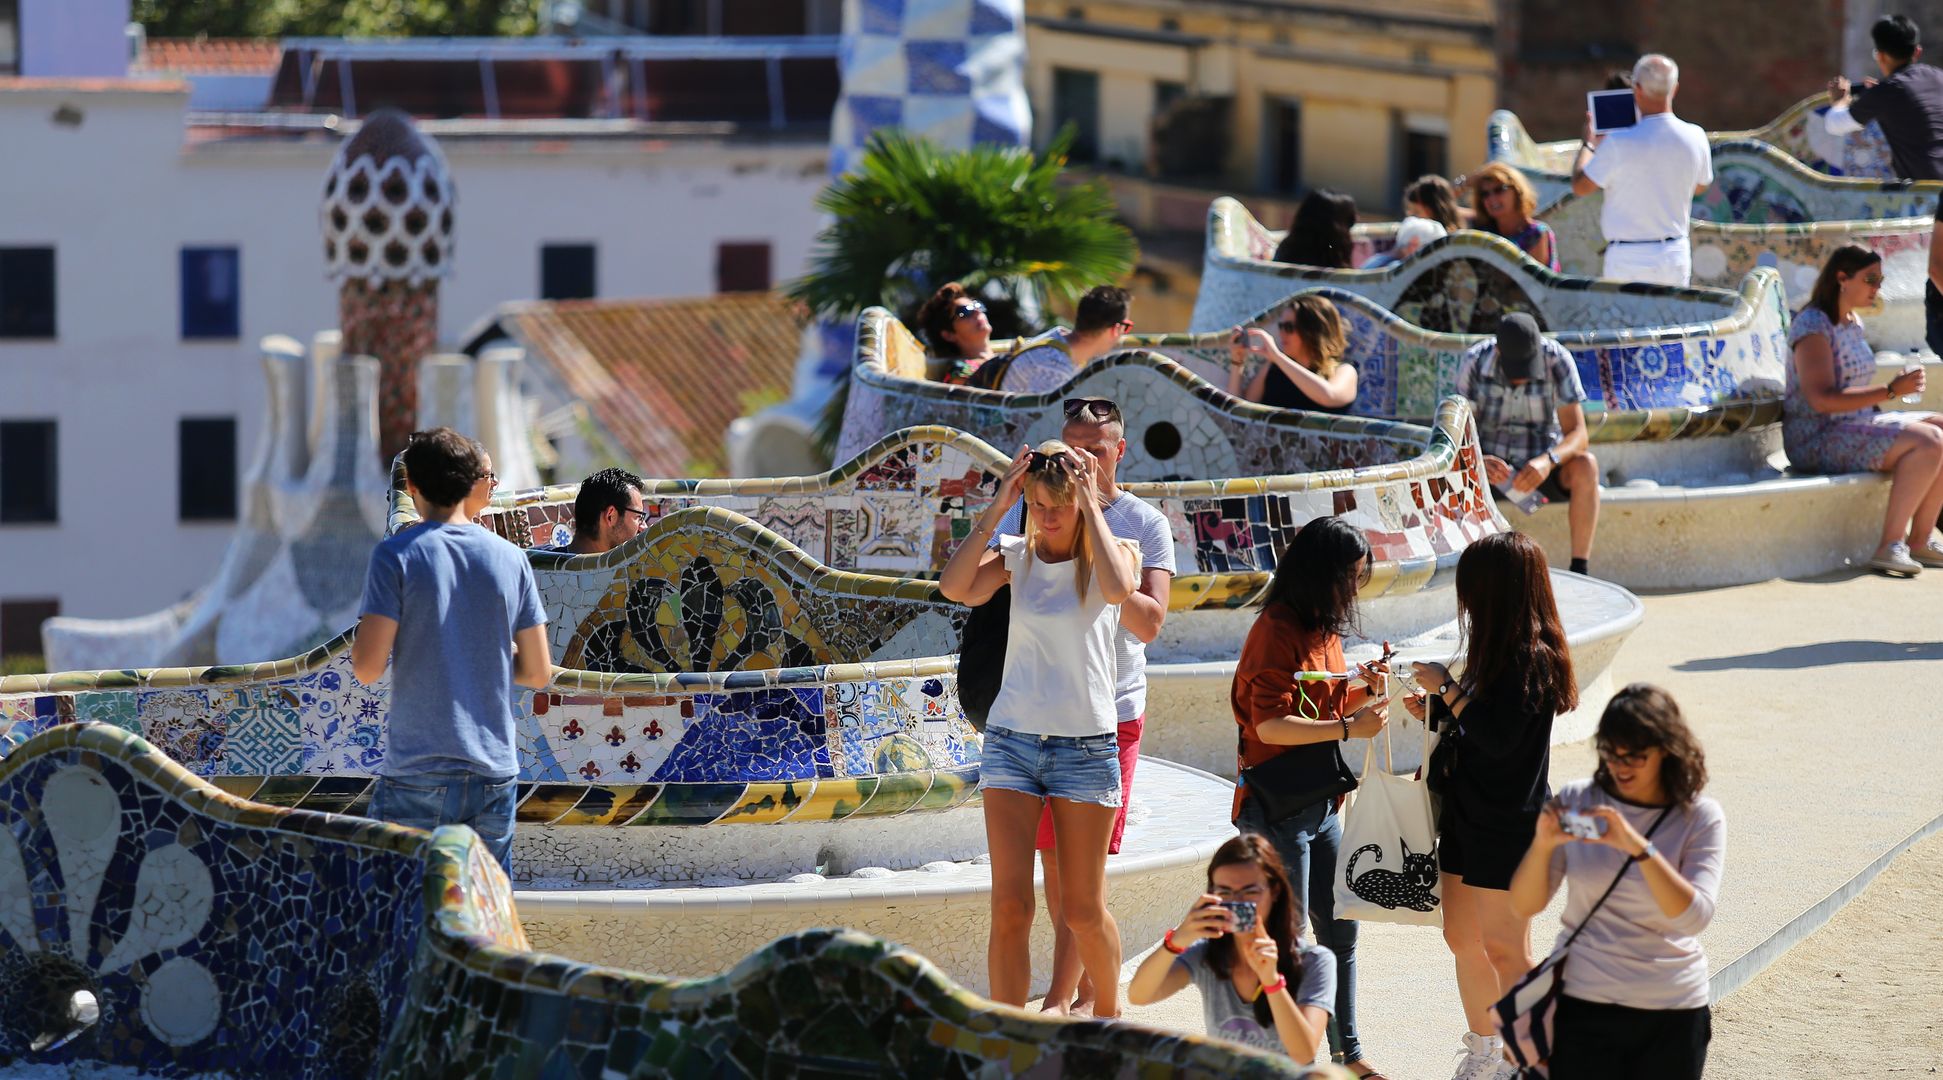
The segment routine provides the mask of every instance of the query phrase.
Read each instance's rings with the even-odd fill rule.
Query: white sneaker
[[[1502,1057],[1498,1037],[1467,1032],[1463,1037],[1464,1048],[1452,1080],[1498,1080],[1498,1066],[1510,1064]]]
[[[1866,563],[1870,568],[1890,576],[1914,577],[1923,570],[1923,565],[1911,558],[1909,546],[1905,543],[1897,542],[1892,544],[1883,552],[1875,555]]]
[[[1490,1074],[1490,1080],[1518,1080],[1522,1075],[1522,1070],[1517,1064],[1503,1057],[1501,1050],[1497,1070]]]

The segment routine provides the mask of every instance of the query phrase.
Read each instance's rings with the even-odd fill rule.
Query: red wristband
[[[1280,975],[1275,983],[1260,987],[1257,997],[1269,995],[1286,989],[1287,985],[1286,975]]]
[[[1170,928],[1165,932],[1162,943],[1162,947],[1171,954],[1178,955],[1184,954],[1187,950],[1185,947],[1178,947],[1174,944],[1173,939],[1174,929]]]

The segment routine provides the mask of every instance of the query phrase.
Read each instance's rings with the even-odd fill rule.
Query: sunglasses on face
[[[980,301],[969,301],[964,304],[954,308],[953,313],[954,319],[962,320],[987,311],[986,306]]]
[[[1086,416],[1094,420],[1104,422],[1121,420],[1120,411],[1116,402],[1105,398],[1069,398],[1062,403],[1065,419],[1074,420]]]
[[[480,479],[488,482],[490,486],[496,489],[498,486],[498,478],[495,472],[489,471],[483,473]]]
[[[1295,334],[1298,330],[1298,324],[1293,321],[1283,321],[1278,324],[1280,330],[1286,334]]]
[[[1610,764],[1631,768],[1636,768],[1646,765],[1650,751],[1639,751],[1627,753],[1610,746],[1598,746],[1597,753],[1602,760]]]
[[[1480,196],[1487,199],[1509,191],[1507,187],[1500,185],[1486,187],[1480,187],[1479,192]]]

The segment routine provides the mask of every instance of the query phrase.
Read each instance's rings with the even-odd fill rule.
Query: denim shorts
[[[1116,732],[1077,737],[1033,735],[990,726],[984,733],[980,788],[1016,791],[1031,795],[1118,808],[1121,804],[1121,780],[1118,741]]]

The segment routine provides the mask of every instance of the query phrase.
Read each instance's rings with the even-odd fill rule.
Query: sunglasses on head
[[[954,319],[966,319],[976,314],[983,313],[987,310],[985,305],[980,301],[972,300],[954,308],[953,313]]]
[[[1028,453],[1027,472],[1049,471],[1063,467],[1063,463],[1067,456],[1065,452],[1047,454],[1034,450]]]
[[[1062,403],[1065,419],[1074,420],[1086,416],[1094,420],[1104,422],[1121,420],[1120,411],[1116,402],[1105,398],[1069,398]]]

